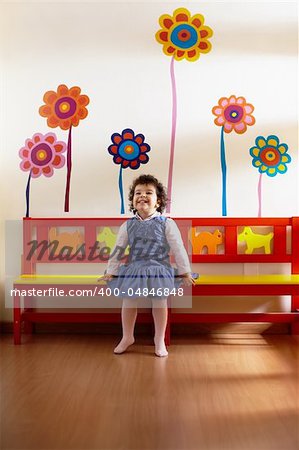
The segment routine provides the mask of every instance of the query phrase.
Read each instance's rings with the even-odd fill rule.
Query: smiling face
[[[133,202],[133,206],[140,216],[144,219],[150,216],[155,212],[159,205],[159,201],[158,200],[155,186],[152,184],[137,184],[134,191]]]

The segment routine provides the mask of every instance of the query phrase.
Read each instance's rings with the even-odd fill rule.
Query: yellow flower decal
[[[278,173],[284,174],[287,170],[286,164],[291,163],[291,156],[287,153],[288,149],[288,145],[284,143],[280,143],[279,139],[276,135],[271,135],[266,138],[262,136],[258,136],[255,141],[255,146],[250,148],[249,152],[253,159],[251,164],[258,169],[260,173],[266,173],[268,176],[273,177]]]
[[[166,14],[162,15],[159,19],[160,26],[163,27],[156,34],[156,40],[163,45],[163,52],[168,56],[172,56],[176,60],[186,59],[189,61],[197,61],[201,53],[208,53],[211,49],[211,44],[208,39],[214,34],[210,27],[204,25],[204,18],[200,13],[192,16],[186,8],[178,8],[173,12],[173,16]]]

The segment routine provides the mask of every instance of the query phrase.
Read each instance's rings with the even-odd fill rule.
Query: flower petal
[[[118,153],[118,146],[116,145],[110,145],[108,148],[108,152],[113,155],[117,155]]]
[[[80,97],[79,96],[81,92],[81,88],[77,86],[73,86],[75,87],[70,88],[69,93],[69,95],[73,97],[74,98]]]
[[[255,143],[256,141],[256,145],[261,149],[264,148],[267,144],[265,138],[261,136],[259,136],[258,138],[257,136]]]
[[[192,16],[190,20],[190,23],[196,27],[196,28],[200,28],[204,23],[204,18],[201,14],[197,14],[193,16]]]
[[[43,117],[48,117],[52,112],[52,111],[51,107],[47,105],[44,105],[39,108],[39,114]]]
[[[130,161],[130,167],[133,169],[138,169],[140,165],[140,164],[138,160],[132,160],[134,161]]]
[[[236,100],[237,102],[236,97],[237,96],[231,95],[233,96],[230,96],[229,100],[229,104],[236,104]]]
[[[122,135],[123,140],[133,140],[134,138],[134,134],[133,130],[132,130],[128,128],[128,129],[123,130]]]
[[[233,128],[233,124],[228,122],[225,122],[224,126],[224,130],[226,133],[230,133],[231,132]]]
[[[244,105],[245,102],[246,104],[246,101],[244,97],[238,97],[236,101],[237,104],[240,105]]]
[[[148,162],[149,160],[149,158],[147,154],[140,154],[139,159],[139,161],[143,163],[144,164]]]
[[[89,104],[90,100],[88,96],[86,95],[79,95],[81,96],[77,99],[77,103],[81,106],[87,106]]]
[[[20,166],[21,170],[26,171],[30,170],[32,166],[30,161],[28,160],[23,160],[22,162],[21,160]]]
[[[185,8],[177,8],[173,13],[174,20],[177,22],[188,22],[190,18],[190,12]]]
[[[135,137],[134,141],[139,145],[141,145],[143,143],[145,138],[143,134],[137,134]]]
[[[215,124],[219,126],[222,126],[225,122],[225,121],[224,117],[220,116],[221,117],[217,117],[214,121]]]
[[[111,137],[112,142],[113,142],[118,145],[122,140],[122,138],[120,134],[116,133],[114,133]]]
[[[58,86],[57,91],[59,97],[62,96],[67,96],[69,94],[69,90],[66,85],[62,84]]]
[[[55,151],[60,153],[61,151],[61,153],[65,151],[66,151],[66,145],[63,143],[59,141],[60,142],[57,142],[54,146]]]
[[[221,115],[223,113],[223,109],[217,106],[214,106],[212,110],[213,114],[217,115]]]
[[[252,113],[254,109],[253,105],[249,104],[245,104],[243,108],[244,108],[245,112],[248,114]]]
[[[170,47],[169,45],[166,49],[166,54],[172,54],[175,50],[175,48],[174,47],[170,45]]]
[[[34,178],[36,178],[40,176],[41,174],[42,173],[40,168],[34,167],[32,169],[31,176]]]
[[[281,144],[278,146],[279,153],[280,152],[282,154],[286,153],[288,149],[288,148],[287,144],[283,144],[285,143]]]
[[[123,160],[122,165],[123,168],[125,168],[129,166],[130,162],[129,160]]]
[[[277,166],[277,170],[281,173],[283,173],[287,171],[287,168],[285,164],[280,164]]]
[[[59,119],[58,119],[54,116],[50,116],[47,121],[47,123],[50,128],[54,128],[58,126],[59,124]]]
[[[270,146],[278,147],[279,143],[279,140],[277,136],[273,135],[269,136],[268,136],[267,140],[267,144]]]
[[[260,149],[256,147],[251,147],[249,151],[251,156],[255,157],[259,157],[260,151]]]
[[[42,168],[42,171],[43,175],[47,176],[45,177],[50,177],[52,176],[54,172],[52,166],[46,166]]]
[[[168,42],[168,32],[163,30],[164,31],[157,32],[159,33],[158,35],[158,39],[160,43],[167,42]]]
[[[224,107],[223,108],[227,106],[229,104],[228,99],[223,97],[224,98],[220,98],[219,102],[218,102],[220,106]]]
[[[233,124],[234,126],[235,131],[239,134],[241,134],[245,132],[247,128],[246,124],[243,121],[238,123]]]
[[[145,144],[140,145],[140,149],[141,153],[145,153],[149,151],[150,151],[150,146],[148,144],[144,143]]]
[[[271,176],[275,176],[277,172],[276,168],[268,168],[267,173],[267,175]]]
[[[283,155],[281,159],[281,162],[286,163],[292,162],[291,161],[291,157],[287,154],[285,155]]]
[[[56,140],[56,136],[52,133],[50,134],[49,132],[49,134],[45,136],[45,141],[46,141],[51,144],[53,144],[55,141]]]
[[[45,103],[50,105],[54,104],[57,99],[57,93],[53,91],[48,91],[44,94],[43,99]]]
[[[255,122],[255,118],[253,116],[247,115],[244,118],[244,122],[249,125],[253,125]]]

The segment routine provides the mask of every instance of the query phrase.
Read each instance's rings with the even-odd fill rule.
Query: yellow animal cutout
[[[264,248],[264,250],[265,254],[269,254],[271,253],[270,244],[272,239],[273,239],[274,234],[275,233],[271,232],[265,235],[261,234],[254,233],[250,227],[244,227],[244,229],[242,233],[238,234],[238,240],[241,242],[246,242],[247,248],[245,251],[246,254],[252,254],[255,249]]]
[[[49,229],[49,242],[58,241],[58,244],[54,254],[59,254],[63,248],[63,247],[67,247],[69,248],[64,250],[69,250],[70,255],[71,254],[75,253],[79,246],[83,244],[84,242],[83,234],[78,231],[78,230],[72,233],[65,232],[59,233],[58,233],[56,228],[54,227],[53,227]]]
[[[97,241],[100,242],[104,242],[106,247],[110,248],[111,250],[112,251],[115,246],[117,237],[117,234],[113,232],[110,228],[111,227],[104,227],[102,231],[98,233],[97,237]],[[129,253],[129,246],[128,246],[125,251],[125,255],[128,255]]]
[[[206,247],[208,254],[217,254],[217,246],[223,244],[223,233],[217,229],[213,233],[204,231],[196,235],[196,228],[192,226],[191,232],[192,242],[193,254],[201,254],[204,247]]]

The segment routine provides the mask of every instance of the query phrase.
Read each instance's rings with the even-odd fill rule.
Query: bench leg
[[[14,322],[13,324],[14,340],[14,344],[16,345],[20,345],[21,343],[21,310],[20,299],[20,295],[15,294],[14,296],[13,303],[14,304],[13,309],[13,318]]]
[[[33,322],[30,321],[25,319],[26,316],[24,316],[24,333],[27,334],[33,334],[35,328]],[[26,297],[24,299],[24,312],[32,312],[34,308],[30,307],[31,303],[31,302],[30,298]]]
[[[299,335],[299,296],[292,296],[291,307],[291,311],[296,317],[296,321],[291,323],[291,335]]]

